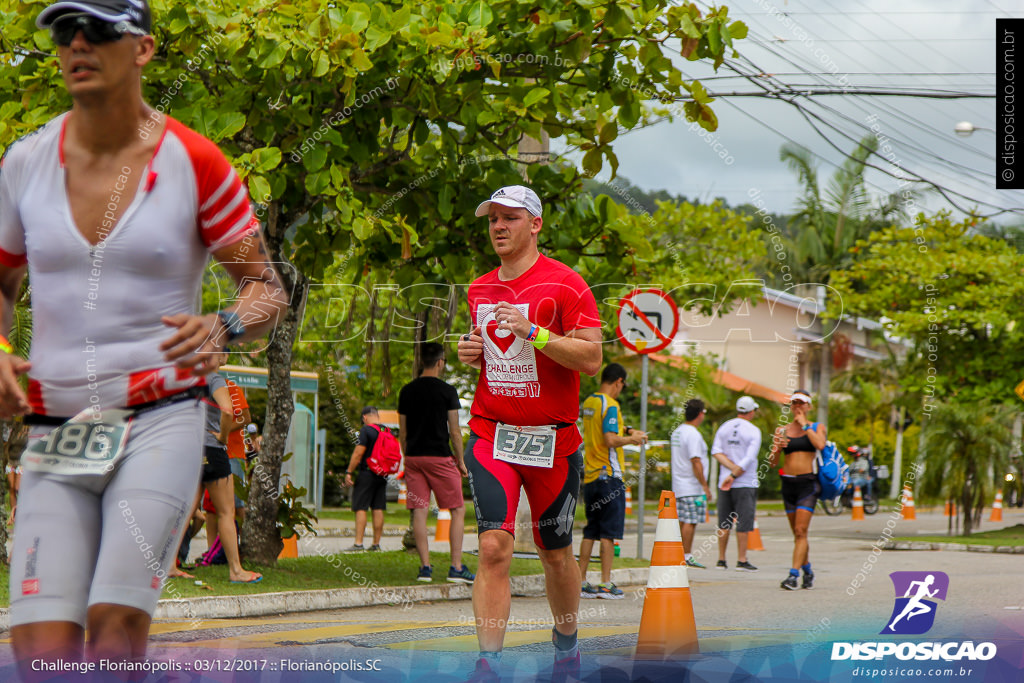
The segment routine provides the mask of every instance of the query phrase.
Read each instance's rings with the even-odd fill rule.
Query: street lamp
[[[954,130],[957,135],[963,137],[969,137],[975,130],[984,130],[992,132],[996,132],[993,129],[974,125],[968,121],[961,121],[955,125]]]

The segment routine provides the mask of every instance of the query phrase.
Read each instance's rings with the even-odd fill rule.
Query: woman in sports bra
[[[776,467],[780,450],[784,455],[782,474],[782,494],[785,509],[794,538],[793,563],[788,575],[781,585],[784,590],[812,589],[814,576],[808,557],[808,529],[821,488],[814,470],[814,463],[817,452],[827,444],[827,430],[824,425],[812,423],[807,416],[811,406],[811,398],[807,392],[799,390],[790,397],[792,421],[777,428],[770,453],[771,466]],[[802,584],[797,585],[801,568],[804,572]]]

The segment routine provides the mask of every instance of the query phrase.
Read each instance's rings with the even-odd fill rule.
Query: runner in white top
[[[0,167],[0,333],[10,329],[14,302],[27,271],[31,279],[34,331],[30,362],[13,355],[5,339],[0,344],[0,416],[27,414],[36,425],[30,437],[11,562],[11,636],[22,675],[29,681],[40,675],[30,664],[37,659],[81,659],[89,629],[88,657],[124,660],[144,656],[152,611],[181,537],[200,474],[203,406],[188,398],[215,366],[214,355],[228,342],[244,342],[266,334],[287,304],[278,276],[270,264],[243,185],[214,144],[150,108],[141,96],[141,70],[155,54],[148,6],[143,0],[79,0],[53,3],[38,16],[37,25],[51,28],[67,89],[73,99],[72,111],[9,147]],[[201,317],[194,310],[203,269],[211,253],[240,285],[233,307]],[[31,375],[27,395],[18,384],[19,374]],[[136,414],[126,426],[127,411],[110,412],[131,407]],[[56,425],[77,414],[76,422]]]
[[[706,520],[710,491],[707,478],[709,471],[708,447],[698,428],[703,422],[707,412],[704,402],[697,398],[691,398],[685,405],[684,417],[686,421],[674,430],[671,436],[671,467],[673,492],[677,500],[677,512],[687,565],[696,568],[705,568],[693,555],[693,541],[697,524]]]

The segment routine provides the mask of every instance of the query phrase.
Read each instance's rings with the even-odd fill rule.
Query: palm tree
[[[833,271],[848,268],[856,256],[852,249],[857,242],[879,227],[903,219],[906,203],[897,201],[891,195],[874,205],[863,181],[867,159],[877,150],[878,140],[874,135],[866,135],[848,159],[837,169],[824,190],[820,186],[817,168],[809,149],[788,143],[780,149],[780,157],[798,176],[804,187],[803,195],[798,201],[798,210],[785,229],[790,267],[795,276],[808,283],[828,285]],[[823,338],[819,360],[820,378],[818,406],[818,421],[827,423],[829,389],[832,371],[831,346]],[[822,311],[820,322],[823,332],[831,327],[830,321],[835,319],[837,313],[828,311],[827,288],[819,287],[817,295]]]
[[[982,402],[940,404],[932,413],[924,429],[924,472],[920,482],[921,491],[926,495],[940,495],[945,500],[959,505],[955,523],[958,531],[962,512],[964,535],[969,535],[978,524],[986,501],[993,497],[1007,466],[1012,447],[1012,433],[1013,411],[1005,405]],[[950,535],[954,528],[954,515],[950,516]]]

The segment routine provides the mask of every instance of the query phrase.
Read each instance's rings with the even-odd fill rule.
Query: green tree
[[[1022,379],[1017,360],[1024,351],[1024,285],[1019,275],[1024,269],[1024,256],[1003,240],[989,238],[974,231],[974,218],[954,221],[947,212],[932,217],[918,216],[913,227],[893,227],[876,232],[858,243],[859,259],[849,270],[834,275],[832,284],[842,297],[845,313],[883,320],[887,331],[912,345],[899,381],[906,392],[923,398],[925,415],[936,402],[956,401],[962,403],[992,399],[1002,402],[1016,402],[1012,389]]]
[[[921,491],[926,495],[940,496],[945,500],[957,506],[957,514],[949,519],[949,533],[959,532],[961,523],[964,535],[969,535],[979,524],[986,501],[992,499],[1006,469],[1012,445],[1011,425],[1013,418],[1011,410],[1007,406],[985,401],[966,403],[952,403],[940,405],[931,416],[924,432],[925,454],[923,461],[924,472],[921,478]]]
[[[694,4],[608,2],[539,5],[518,0],[492,2],[330,3],[321,0],[194,2],[166,0],[154,4],[158,56],[145,75],[148,100],[226,149],[257,200],[269,250],[293,298],[265,353],[270,370],[264,465],[269,479],[277,483],[292,407],[287,378],[310,279],[319,279],[338,253],[352,251],[346,275],[355,283],[372,270],[404,288],[417,283],[469,281],[487,261],[486,234],[472,216],[474,205],[494,187],[519,180],[518,167],[508,160],[525,134],[538,139],[544,134],[584,150],[583,171],[593,177],[605,163],[617,167],[613,146],[620,130],[636,126],[646,102],[685,99],[684,115],[711,130],[718,124],[703,85],[687,79],[673,60],[674,52],[719,64],[747,27],[728,18],[728,8],[712,8],[704,16]],[[36,127],[68,106],[48,34],[33,27],[34,16],[49,0],[0,0],[0,102],[0,145]],[[609,222],[598,201],[581,197],[581,172],[537,163],[528,169],[528,180],[547,202],[552,228],[545,231],[542,247],[600,281],[618,271],[632,248],[641,249],[644,236],[623,233],[626,221]],[[278,554],[275,491],[254,491],[245,523],[246,552],[254,561],[272,563]]]

